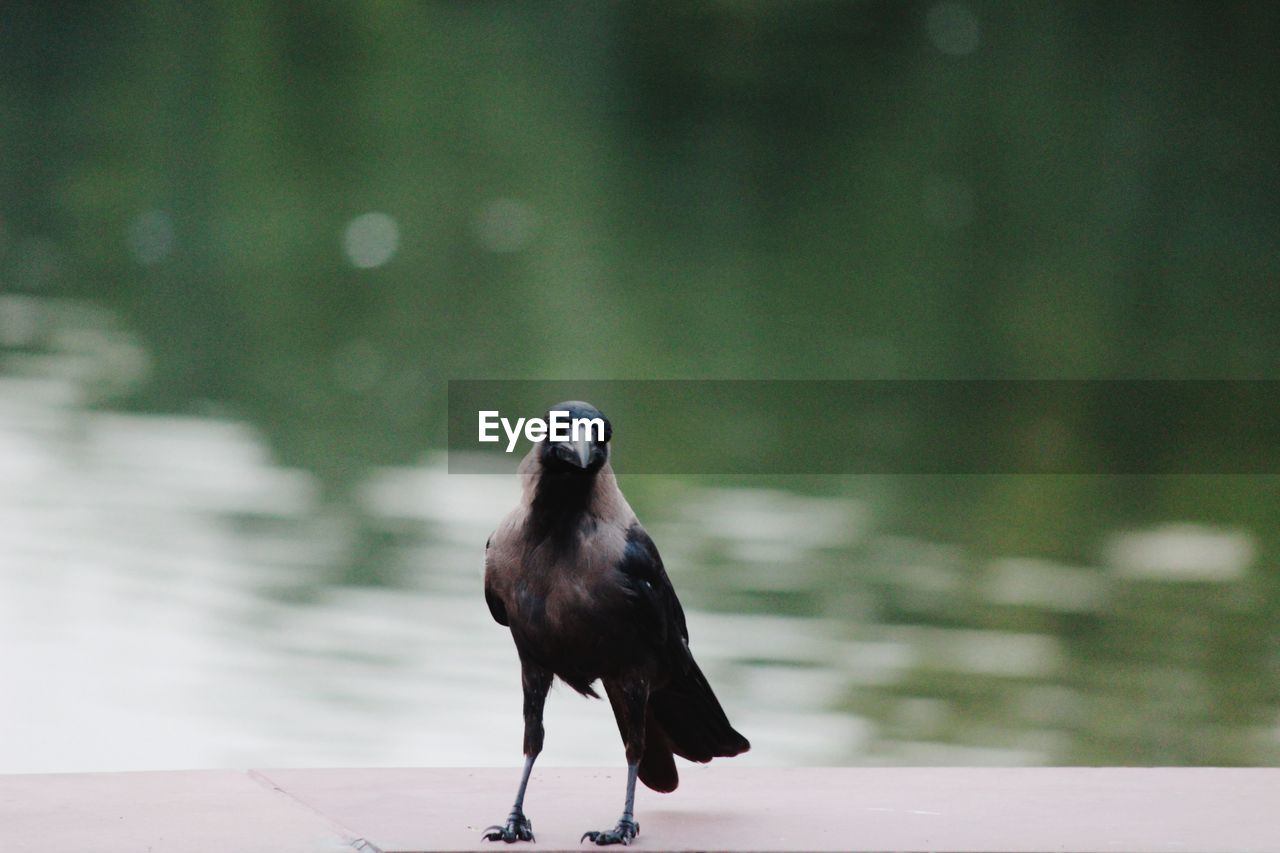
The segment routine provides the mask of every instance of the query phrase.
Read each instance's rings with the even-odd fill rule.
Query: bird
[[[624,746],[627,774],[623,812],[613,829],[586,832],[580,839],[600,845],[629,844],[640,832],[633,810],[636,782],[662,793],[676,790],[679,778],[673,755],[701,763],[746,752],[751,744],[732,725],[691,653],[685,614],[656,547],[620,490],[609,460],[613,426],[596,407],[581,400],[554,405],[548,412],[568,412],[572,419],[599,419],[604,429],[583,429],[566,441],[555,441],[551,434],[535,442],[520,464],[521,499],[486,542],[483,592],[493,620],[509,629],[519,658],[523,693],[523,769],[514,804],[505,823],[486,828],[481,838],[491,841],[534,841],[532,824],[522,809],[531,771],[544,743],[543,709],[555,677],[586,697],[600,698],[593,684],[600,682],[613,711]]]

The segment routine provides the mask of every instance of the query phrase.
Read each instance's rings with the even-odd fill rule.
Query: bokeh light
[[[513,198],[499,198],[486,205],[476,217],[474,225],[475,237],[480,246],[487,251],[497,253],[512,253],[525,248],[533,237],[537,224],[536,211],[527,203]]]
[[[357,268],[368,269],[383,266],[394,258],[399,247],[400,233],[398,224],[390,215],[380,212],[369,212],[353,218],[348,224],[343,234],[342,245],[349,262]]]
[[[138,215],[129,225],[127,236],[129,250],[140,264],[149,266],[160,262],[172,253],[176,244],[176,232],[172,217],[166,210],[148,210]]]
[[[950,56],[964,56],[974,53],[980,45],[981,33],[977,17],[967,5],[957,2],[940,2],[929,9],[926,20],[926,29],[930,40],[937,50]]]

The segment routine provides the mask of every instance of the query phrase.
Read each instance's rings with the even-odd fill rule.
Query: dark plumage
[[[583,835],[599,844],[628,843],[640,830],[632,815],[635,779],[660,792],[674,791],[679,781],[673,755],[699,762],[746,752],[750,744],[731,725],[689,650],[685,616],[655,546],[619,490],[608,459],[611,428],[607,421],[604,439],[536,443],[519,467],[524,486],[521,503],[504,519],[486,546],[485,597],[495,621],[510,628],[521,663],[524,694],[524,770],[514,807],[505,826],[490,827],[484,834],[488,840],[533,840],[532,828],[521,807],[531,768],[543,744],[542,707],[554,676],[585,695],[598,696],[592,685],[599,679],[612,707],[625,748],[629,771],[624,812],[615,829]],[[569,411],[574,418],[604,418],[594,407],[580,401],[557,404],[552,411]]]

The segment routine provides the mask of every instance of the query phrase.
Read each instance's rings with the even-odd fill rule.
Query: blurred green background
[[[1280,5],[900,2],[4,3],[0,23],[0,671],[26,692],[0,709],[29,738],[0,755],[0,771],[233,763],[516,763],[519,737],[514,655],[479,603],[480,545],[515,496],[505,479],[443,474],[446,380],[465,378],[1274,378],[1280,365],[1280,60]],[[1263,764],[1280,760],[1280,484],[1276,477],[844,477],[624,479],[691,609],[694,644],[763,762]],[[552,723],[547,759],[598,765],[617,757],[604,708],[565,704],[594,735],[557,747]]]

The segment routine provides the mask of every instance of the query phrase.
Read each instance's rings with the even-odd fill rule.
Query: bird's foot
[[[521,812],[513,812],[504,826],[495,825],[487,828],[483,833],[482,838],[489,841],[502,841],[508,843],[513,843],[517,841],[535,841],[530,820]]]
[[[591,831],[584,833],[580,841],[589,840],[598,845],[622,844],[627,846],[639,833],[639,824],[631,818],[624,817],[619,820],[617,825],[614,829],[606,831]]]

